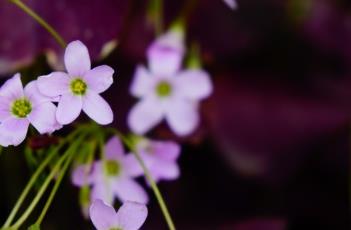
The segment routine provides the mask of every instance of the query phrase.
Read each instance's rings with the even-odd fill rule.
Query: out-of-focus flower
[[[139,172],[133,171],[135,168],[133,159],[128,157],[124,153],[123,147],[120,140],[114,136],[105,146],[105,159],[94,163],[91,172],[87,172],[88,165],[82,165],[76,168],[72,175],[73,184],[80,187],[89,185],[93,186],[91,194],[91,200],[100,199],[109,204],[113,204],[114,197],[118,197],[122,202],[129,201],[135,201],[141,203],[148,203],[148,196],[144,189],[133,179]]]
[[[180,174],[179,166],[176,161],[179,157],[181,151],[181,147],[177,143],[170,141],[155,141],[143,139],[137,143],[137,150],[140,155],[145,163],[147,167],[150,171],[152,178],[157,182],[161,180],[173,180],[178,178]],[[133,158],[135,163],[130,165],[132,171],[137,175],[142,175],[143,171],[140,165],[133,154],[130,154],[129,157]],[[133,160],[129,160],[132,162]]]
[[[158,124],[165,118],[171,128],[177,135],[182,136],[190,134],[195,130],[199,123],[199,115],[198,113],[199,101],[208,97],[212,92],[212,84],[208,73],[200,69],[180,70],[184,52],[183,37],[182,33],[177,30],[173,30],[158,38],[150,47],[148,51],[148,58],[149,70],[142,66],[138,66],[130,89],[132,95],[141,99],[132,109],[128,117],[128,123],[133,132],[141,135],[147,132]]]
[[[108,104],[99,94],[103,92],[109,88],[113,82],[113,75],[114,71],[111,67],[104,65],[91,69],[91,63],[87,47],[81,41],[73,41],[66,48],[64,59],[65,64],[68,74],[63,72],[54,72],[48,75],[39,77],[37,82],[40,92],[47,96],[54,97],[60,96],[56,116],[56,118],[59,123],[64,125],[73,122],[79,115],[82,110],[92,119],[98,123],[104,125],[111,123],[113,120],[113,112]]]
[[[101,200],[95,200],[90,208],[90,217],[94,225],[97,230],[138,230],[144,223],[147,217],[148,213],[147,207],[143,204],[128,201],[123,204],[117,212],[115,211],[113,207],[107,205]]]
[[[237,9],[238,6],[236,0],[223,0],[225,4],[233,10]]]
[[[29,124],[32,124],[41,134],[53,132],[61,127],[57,122],[55,118],[56,106],[51,102],[51,98],[46,97],[39,93],[35,81],[30,82],[23,90],[20,74],[16,74],[3,85],[0,90],[0,146],[19,145],[25,138],[28,130]]]

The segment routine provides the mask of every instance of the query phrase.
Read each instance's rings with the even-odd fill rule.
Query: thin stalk
[[[66,43],[65,41],[54,28],[47,23],[43,18],[36,13],[28,6],[20,0],[8,0],[12,3],[21,9],[31,17],[46,30],[49,32],[62,48],[65,48],[67,44]]]
[[[53,151],[51,154],[49,154],[34,173],[30,179],[28,183],[22,192],[15,205],[9,215],[2,228],[6,228],[10,226],[12,222],[20,208],[22,204],[37,180],[40,175],[46,167],[57,154],[60,149],[65,145],[66,141],[68,141],[74,138],[79,132],[83,130],[84,129],[77,129],[68,136],[66,140],[62,141]]]
[[[51,172],[44,182],[42,186],[36,195],[31,203],[28,207],[23,214],[14,225],[9,228],[17,229],[20,227],[29,216],[32,212],[44,194],[51,181],[55,176],[57,172],[62,164],[70,155],[74,153],[74,152],[81,142],[82,138],[78,139],[74,144],[69,147],[65,153],[58,161]]]
[[[158,202],[169,229],[171,230],[175,230],[176,229],[173,221],[164,199],[156,183],[152,177],[150,172],[146,166],[142,158],[132,143],[121,133],[117,130],[113,129],[109,129],[109,130],[122,139],[122,140],[135,156],[142,168],[144,172],[146,178],[149,183]]]

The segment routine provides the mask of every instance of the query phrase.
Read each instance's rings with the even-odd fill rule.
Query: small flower
[[[237,9],[238,7],[236,0],[223,0],[225,4],[233,10]]]
[[[114,197],[118,197],[123,202],[128,201],[135,201],[141,203],[148,203],[148,196],[144,189],[133,179],[138,173],[135,169],[133,159],[124,154],[123,146],[118,138],[114,137],[105,145],[105,159],[95,162],[91,171],[91,172],[86,173],[87,165],[78,166],[73,173],[72,180],[75,185],[80,187],[88,185],[92,185],[91,200],[100,199],[109,204],[113,204]]]
[[[113,207],[107,205],[101,200],[95,200],[90,208],[90,217],[94,225],[97,230],[138,230],[144,223],[147,217],[148,213],[147,207],[143,204],[135,202],[126,201],[120,208],[117,213]]]
[[[113,75],[114,71],[111,67],[104,65],[91,69],[90,57],[86,47],[81,41],[74,41],[67,45],[64,57],[65,64],[68,74],[63,72],[54,72],[48,75],[39,77],[38,80],[38,87],[41,93],[50,97],[59,97],[58,106],[56,116],[58,123],[65,125],[71,123],[77,118],[82,110],[92,119],[98,123],[104,125],[111,123],[113,120],[113,112],[108,104],[99,94],[103,92],[109,88],[113,82]]]
[[[32,124],[41,134],[53,132],[61,127],[57,122],[55,118],[56,106],[51,102],[51,98],[46,97],[39,93],[35,81],[29,82],[23,90],[20,74],[16,74],[10,79],[6,81],[4,85],[0,89],[0,145],[6,147],[10,145],[18,146],[25,138],[28,130],[29,124]]]
[[[150,172],[153,179],[157,182],[161,180],[173,180],[178,178],[180,173],[179,167],[177,163],[181,150],[180,146],[176,143],[171,141],[154,141],[143,139],[137,143],[137,148],[138,152],[142,158]],[[130,154],[129,157],[134,159],[129,161],[135,163],[130,165],[130,169],[137,175],[143,175],[143,171],[140,165],[133,154]]]
[[[144,134],[161,122],[165,118],[171,128],[177,135],[182,136],[192,133],[198,125],[199,121],[198,109],[200,100],[207,98],[212,92],[212,84],[208,73],[200,69],[180,70],[183,52],[179,34],[178,37],[175,32],[161,36],[151,47],[148,52],[149,70],[142,66],[138,66],[130,90],[132,95],[141,99],[132,109],[128,117],[128,124],[132,131],[140,135]]]

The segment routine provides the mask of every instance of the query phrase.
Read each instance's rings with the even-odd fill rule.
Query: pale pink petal
[[[114,70],[110,67],[106,65],[102,65],[94,68],[93,69],[88,71],[84,76],[84,78],[87,83],[89,89],[94,91],[97,93],[101,93],[105,91],[111,86],[113,82],[113,78]]]
[[[227,6],[231,8],[233,10],[237,9],[238,6],[236,0],[223,0]]]
[[[154,83],[155,79],[154,78],[144,66],[138,66],[134,75],[133,81],[132,81],[130,89],[130,93],[134,96],[136,97],[140,97],[144,96],[148,94],[154,90]]]
[[[152,147],[154,151],[154,153],[158,158],[170,161],[175,161],[179,157],[181,150],[181,149],[180,145],[174,142],[170,141],[152,141]]]
[[[128,116],[128,124],[131,130],[135,133],[141,135],[143,135],[162,121],[164,115],[162,107],[160,105],[156,99],[150,98],[145,98],[136,104],[131,110]]]
[[[113,191],[109,183],[104,183],[107,182],[103,180],[99,182],[94,184],[94,185],[91,192],[91,200],[93,201],[97,199],[99,199],[103,201],[107,204],[112,205],[113,203]]]
[[[11,116],[10,105],[11,107],[11,100],[5,97],[0,96],[0,123],[5,120]]]
[[[106,125],[112,123],[113,119],[113,113],[110,106],[109,105],[101,96],[94,92],[89,90],[83,98],[83,111],[92,119],[96,122],[101,125]]]
[[[138,230],[144,223],[147,217],[148,213],[148,211],[146,205],[139,203],[130,201],[126,201],[120,208],[117,213],[117,218],[114,225],[118,226],[119,227],[124,230]]]
[[[128,153],[124,158],[122,162],[123,166],[123,169],[126,173],[127,174],[132,177],[136,177],[144,175],[144,174],[143,170],[133,153]]]
[[[23,86],[21,81],[21,77],[19,73],[18,73],[4,83],[0,89],[0,96],[7,98],[11,100],[16,100],[14,99],[22,98],[24,95]]]
[[[92,183],[92,179],[90,175],[89,166],[90,165],[81,165],[77,167],[76,167],[73,172],[72,175],[72,183],[76,186],[80,187],[88,185]]]
[[[31,123],[38,131],[38,132],[42,134],[47,133],[51,133],[55,131],[59,126],[56,119],[56,111],[57,109],[55,105],[50,102],[45,102],[41,104],[34,107],[33,108],[31,112],[27,117],[28,119]]]
[[[88,72],[91,68],[91,64],[88,50],[86,46],[80,41],[77,40],[69,43],[65,51],[64,58],[65,66],[68,72],[71,77],[80,77],[84,76],[86,72]]]
[[[157,39],[149,48],[147,52],[147,55],[150,69],[153,74],[162,75],[172,75],[176,73],[180,69],[185,50],[183,36],[182,32],[178,31],[170,31]]]
[[[173,180],[178,178],[180,174],[180,170],[179,167],[176,162],[172,162],[164,161],[158,160],[160,161],[155,162],[155,164],[153,168],[153,173],[154,179],[156,182],[162,179],[169,180]]]
[[[166,118],[169,125],[173,132],[180,136],[183,136],[191,134],[195,130],[199,123],[199,119],[198,108],[197,104],[194,103],[190,101],[182,100],[173,100],[169,107],[168,108],[166,114]]]
[[[129,201],[133,201],[145,204],[148,202],[148,196],[146,192],[141,185],[140,185],[135,181],[130,178],[127,177],[123,178],[119,178],[113,182],[113,190],[115,194],[122,202]]]
[[[209,74],[205,71],[198,69],[193,69],[195,70],[190,70],[184,71],[178,74],[176,78],[177,92],[187,98],[196,100],[197,99],[202,99],[206,98],[212,94],[213,88],[213,87]]]
[[[83,104],[81,96],[76,96],[70,93],[66,94],[64,94],[60,99],[57,110],[56,114],[56,118],[57,120],[60,124],[65,125],[70,123],[74,121],[79,115],[82,109]]]
[[[37,82],[37,86],[39,91],[44,95],[50,97],[55,97],[68,93],[70,89],[70,80],[69,76],[65,73],[61,72],[54,72],[48,75],[38,77]]]
[[[124,157],[124,149],[122,143],[120,139],[114,136],[106,143],[105,148],[105,155],[107,159],[111,159],[116,160],[120,159],[123,155]]]
[[[112,229],[113,225],[113,221],[117,218],[117,215],[114,209],[110,206],[106,204],[101,200],[97,199],[98,200],[93,201],[89,211],[90,217],[94,225],[97,230],[108,230]]]
[[[36,106],[46,102],[48,102],[52,101],[52,98],[46,96],[41,93],[40,92],[37,86],[37,81],[31,81],[25,86],[24,91],[25,96],[27,97],[32,104],[32,106]]]
[[[13,117],[11,117],[1,123],[0,126],[0,145],[6,147],[10,145],[12,145],[16,146],[23,142],[26,136],[28,129],[29,125],[29,121],[26,119],[21,119]]]

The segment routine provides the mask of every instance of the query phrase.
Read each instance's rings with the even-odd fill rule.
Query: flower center
[[[123,230],[123,229],[118,227],[116,228],[112,227],[114,228],[110,228],[109,230]]]
[[[78,95],[84,95],[86,92],[87,88],[87,84],[81,79],[79,78],[75,78],[77,79],[72,80],[70,84],[71,92],[72,90],[73,94]]]
[[[160,81],[156,87],[156,92],[159,97],[165,97],[169,96],[172,92],[172,86],[166,81],[161,81],[161,83]]]
[[[120,173],[121,169],[120,163],[114,160],[107,160],[104,164],[104,168],[106,175],[111,176],[116,176]]]
[[[18,99],[14,101],[11,107],[11,110],[12,114],[16,116],[16,117],[23,118],[30,114],[32,110],[32,106],[29,100],[25,98],[21,98],[23,99]]]

